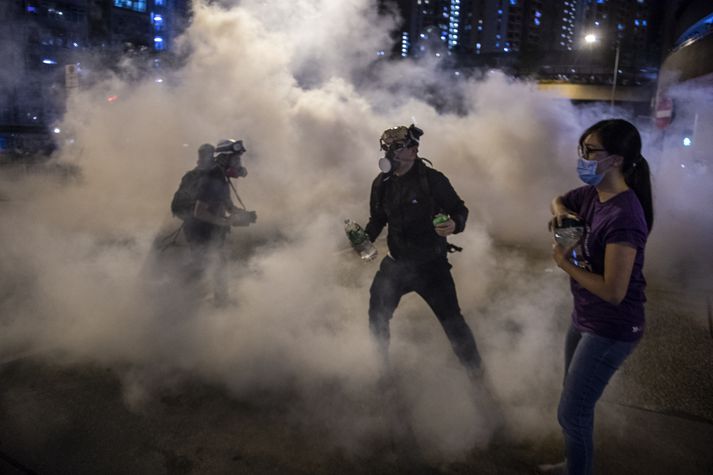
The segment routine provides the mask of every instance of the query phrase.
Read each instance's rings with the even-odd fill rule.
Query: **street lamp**
[[[618,75],[618,71],[620,52],[620,44],[618,40],[616,43],[615,61],[614,66],[612,87],[610,101],[610,108],[613,109],[615,100],[616,87],[617,83]],[[598,39],[596,35],[592,33],[585,35],[584,39],[587,44],[592,44],[597,43]]]

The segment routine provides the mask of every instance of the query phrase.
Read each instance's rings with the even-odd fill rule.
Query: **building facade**
[[[92,73],[117,64],[118,57],[127,54],[141,54],[149,58],[154,66],[160,68],[162,59],[170,50],[174,38],[185,24],[188,0],[13,0],[0,2],[0,57],[3,63],[0,74],[0,152],[35,153],[46,148],[54,126],[63,113],[67,95],[72,89],[91,79]]]
[[[421,57],[432,54],[438,56],[445,54],[455,56],[459,65],[479,67],[497,67],[516,75],[531,76],[543,79],[602,84],[612,81],[615,60],[618,55],[619,80],[628,85],[653,81],[652,75],[660,58],[660,34],[664,1],[657,0],[401,0],[396,2],[403,19],[400,41],[397,51],[401,57]],[[585,35],[592,35],[596,40],[588,44],[584,42]]]

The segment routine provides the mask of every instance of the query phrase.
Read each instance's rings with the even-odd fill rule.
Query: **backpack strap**
[[[431,208],[431,215],[435,214],[437,206],[437,204],[431,192],[431,188],[430,183],[428,179],[428,172],[427,167],[424,162],[425,161],[430,164],[432,163],[427,159],[419,158],[417,164],[418,169],[419,181],[421,189],[429,199]]]
[[[426,166],[423,161],[424,159],[419,159],[420,163],[418,165],[418,172],[421,189],[429,196],[431,196],[431,192],[430,185],[428,179],[427,173]]]
[[[373,187],[372,191],[371,200],[375,205],[375,209],[381,209],[383,200],[384,192],[384,184],[392,177],[383,173],[380,173],[376,180],[376,186]]]
[[[424,158],[420,158],[421,163],[419,165],[418,171],[420,184],[422,189],[429,198],[431,205],[431,214],[433,215],[436,213],[438,204],[436,202],[431,192],[430,184],[428,180],[427,167],[424,162],[425,162],[432,166],[432,162],[429,160]],[[463,248],[447,242],[446,239],[446,251],[449,253],[462,252]]]

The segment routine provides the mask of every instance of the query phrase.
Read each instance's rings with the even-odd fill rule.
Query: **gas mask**
[[[219,142],[215,149],[215,160],[224,170],[225,175],[230,178],[237,178],[247,176],[247,169],[242,166],[241,157],[247,151],[244,146],[242,140],[227,139]]]
[[[380,158],[378,164],[380,169],[383,173],[388,174],[392,172],[396,169],[398,165],[398,161],[396,158],[396,153],[406,147],[402,144],[393,144],[394,146],[386,150],[385,157]]]
[[[415,146],[419,144],[419,140],[423,133],[421,129],[412,124],[409,127],[401,126],[391,128],[384,131],[380,139],[380,148],[385,152],[385,156],[379,159],[379,167],[382,172],[386,174],[392,173],[398,165],[398,160],[395,158],[397,153],[404,148]]]
[[[228,160],[228,165],[225,169],[225,175],[231,178],[247,177],[247,169],[242,166],[241,159],[241,155],[236,154]]]

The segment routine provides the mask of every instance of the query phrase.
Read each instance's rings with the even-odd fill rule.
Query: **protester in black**
[[[230,194],[230,178],[245,177],[248,171],[243,167],[241,157],[246,150],[241,141],[225,140],[220,142],[216,148],[211,167],[203,171],[197,184],[196,201],[191,215],[185,219],[183,229],[187,241],[191,249],[195,266],[201,275],[208,267],[213,269],[215,288],[215,299],[217,303],[224,303],[227,298],[227,284],[226,267],[227,257],[224,252],[224,243],[231,226],[246,226],[256,222],[256,213],[238,208],[233,204]]]
[[[446,236],[463,231],[468,215],[468,210],[447,179],[442,173],[425,165],[418,155],[419,139],[423,132],[413,125],[409,127],[401,126],[386,130],[382,135],[381,145],[387,156],[380,163],[383,172],[373,181],[370,203],[370,218],[365,230],[371,240],[375,240],[388,223],[387,241],[389,253],[382,261],[373,281],[370,291],[369,320],[371,333],[376,338],[383,357],[387,359],[390,334],[389,323],[402,296],[413,291],[422,297],[434,312],[449,339],[455,353],[472,378],[480,376],[481,359],[471,330],[461,314],[447,256],[449,249]],[[444,223],[434,226],[432,218],[441,212],[451,217]]]

